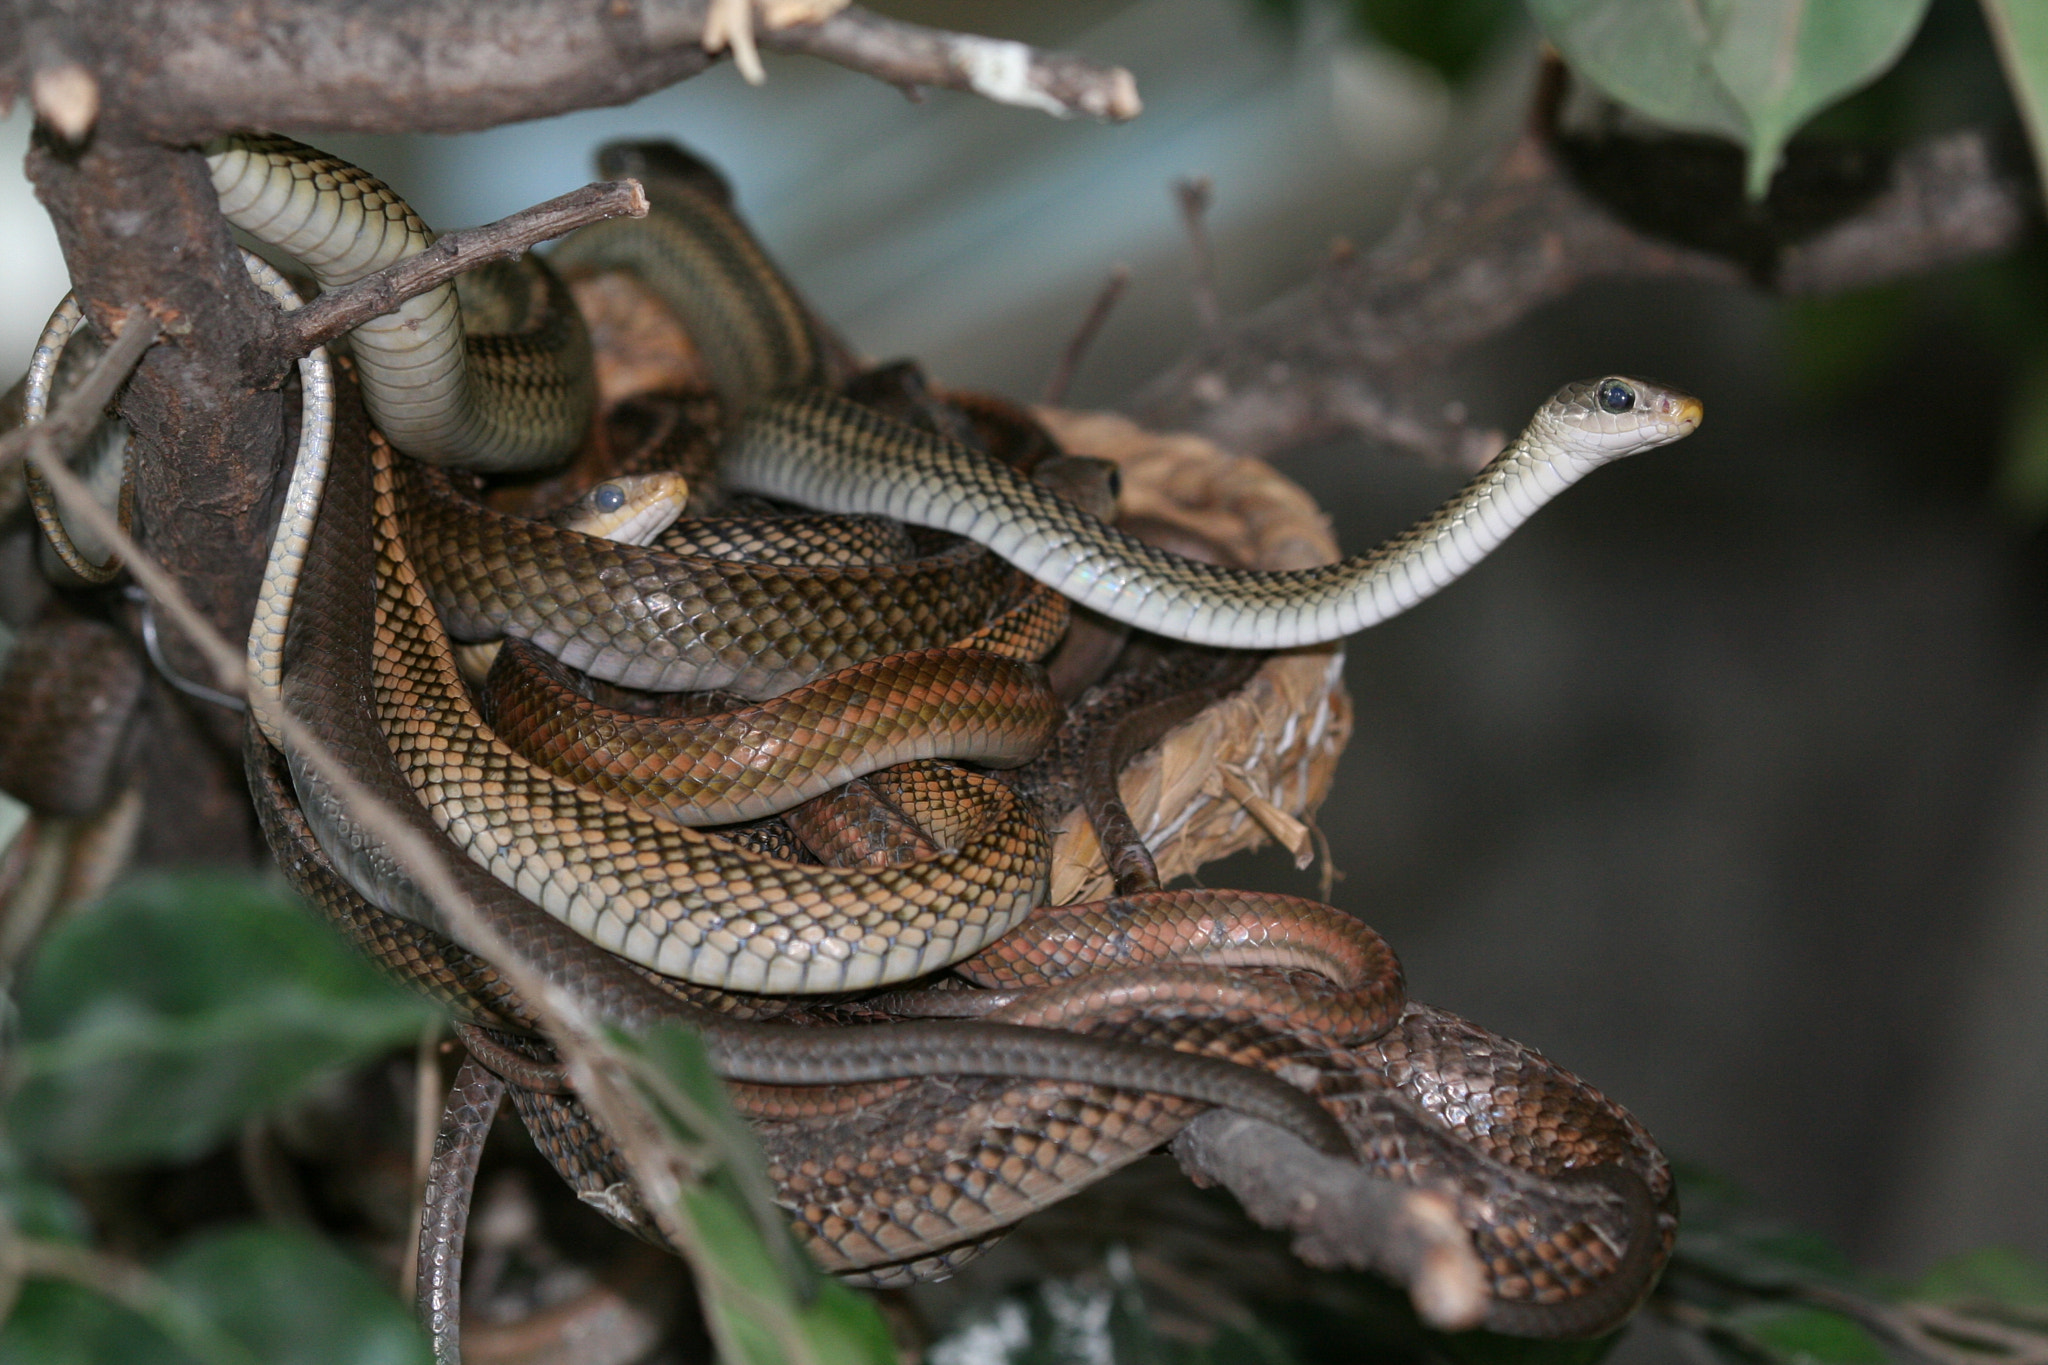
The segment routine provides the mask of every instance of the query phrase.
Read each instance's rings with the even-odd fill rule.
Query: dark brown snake
[[[863,1085],[873,1099],[845,1114],[845,1098],[751,1100],[781,1196],[827,1266],[893,1283],[944,1270],[1023,1213],[1155,1147],[1208,1102],[1264,1114],[1328,1141],[1327,1117],[1300,1093],[1196,1052],[1320,1079],[1310,1087],[1344,1126],[1351,1148],[1395,1176],[1455,1188],[1493,1273],[1493,1326],[1535,1334],[1581,1334],[1616,1322],[1646,1290],[1670,1240],[1670,1178],[1648,1137],[1605,1099],[1525,1049],[1412,1003],[1378,1042],[1312,1022],[1331,1007],[1327,960],[1282,960],[1248,949],[1222,966],[1166,968],[1024,989],[981,1022],[822,1030],[746,1024],[703,1009],[732,999],[675,985],[597,951],[460,856],[448,858],[463,887],[519,950],[619,1021],[690,1017],[728,1074],[770,1084]],[[411,792],[446,780],[396,762],[364,700],[377,690],[403,759],[409,725],[429,749],[471,717],[405,679],[453,676],[400,536],[411,539],[456,630],[530,637],[645,686],[720,686],[758,696],[901,647],[926,648],[962,638],[1007,592],[1007,576],[976,550],[942,551],[893,578],[855,569],[802,589],[755,565],[684,581],[658,552],[610,551],[564,539],[537,558],[515,557],[513,545],[548,541],[547,531],[514,531],[460,500],[439,471],[386,476],[379,667],[372,671],[359,642],[372,638],[367,572],[336,569],[370,550],[365,493],[328,492],[287,654],[286,704],[341,750],[354,772],[423,831],[439,834]],[[251,779],[268,832],[295,881],[376,956],[483,1021],[518,1028],[531,1020],[489,969],[435,934],[358,898],[349,881],[426,926],[433,909],[301,764],[293,793],[266,747],[251,744]],[[619,1175],[571,1099],[515,1091],[522,1112],[572,1180]],[[700,857],[721,885],[699,887],[724,903],[759,864],[665,834],[686,864]],[[692,594],[686,643],[649,614],[616,613],[623,583],[635,601]],[[796,603],[821,629],[764,637],[753,609],[765,598]],[[504,604],[509,595],[567,603],[567,625]],[[1007,1020],[1115,1035],[1116,1043],[1001,1025]],[[548,789],[551,799],[615,822],[611,809]],[[1292,968],[1274,982],[1244,977],[1246,968]],[[1129,926],[1105,933],[1129,953]],[[1398,995],[1374,1005],[1382,1026]],[[321,596],[341,611],[307,609]]]

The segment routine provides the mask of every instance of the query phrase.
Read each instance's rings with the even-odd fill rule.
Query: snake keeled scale
[[[1542,411],[1522,438],[1445,510],[1380,553],[1338,568],[1339,574],[1259,575],[1190,571],[1184,562],[1134,549],[1023,481],[977,473],[967,451],[868,414],[826,394],[773,394],[750,378],[721,386],[758,399],[729,449],[740,484],[830,508],[869,495],[905,519],[982,536],[1022,568],[1108,613],[1164,633],[1262,647],[1301,640],[1332,638],[1411,603],[1456,575],[1544,501],[1603,458],[1677,438],[1699,420],[1693,400],[1639,381],[1612,379],[1568,389]],[[580,378],[580,330],[562,323],[561,293],[544,271],[516,277],[517,288],[498,291],[517,305],[506,310],[511,326],[529,328],[526,344],[506,344],[500,349],[481,335],[464,336],[449,293],[414,310],[412,324],[386,330],[389,335],[354,346],[377,422],[398,442],[439,462],[500,469],[544,460],[559,452],[565,429],[580,428],[588,381]],[[327,284],[361,276],[425,243],[425,231],[390,191],[353,169],[278,139],[240,140],[215,156],[216,181],[224,186],[223,203],[238,224],[292,251],[311,251],[323,259],[307,262]],[[424,787],[457,788],[482,771],[488,793],[509,775],[572,814],[591,813],[622,828],[647,828],[598,802],[565,791],[516,767],[458,703],[414,689],[411,680],[437,675],[436,683],[453,679],[444,642],[437,641],[425,594],[410,576],[403,515],[419,504],[434,508],[443,490],[437,474],[406,473],[386,461],[380,466],[384,629],[377,681],[384,713],[400,732],[430,716],[419,753],[451,740],[485,767],[458,767],[452,776],[421,770],[415,780]],[[616,923],[615,940],[658,961],[667,949],[659,927],[617,914],[597,893],[578,900],[577,884],[608,892],[605,873],[579,851],[608,839],[573,820],[557,821],[554,808],[480,837],[477,824],[502,818],[498,809],[443,814],[449,827],[493,859],[530,840],[539,851],[543,869],[508,869],[510,879],[538,891],[545,882],[561,894],[556,912],[595,924]],[[471,867],[467,890],[519,921],[515,941],[552,970],[581,974],[584,989],[611,1002],[613,1016],[685,1015],[689,1010],[670,989],[623,965],[600,967],[552,922],[533,915],[515,896]],[[1078,1060],[1066,1068],[1002,1054],[1002,1046],[989,1045],[974,1063],[925,1062],[919,1073],[851,1047],[837,1070],[806,1052],[804,1063],[759,1078],[839,1080],[954,1070],[964,1076],[1026,1074],[1142,1087],[1154,1093],[1177,1093],[1258,1111],[1260,1105],[1286,1122],[1286,1108],[1255,1091],[1221,1101],[1185,1079],[1178,1090],[1158,1077],[1109,1079],[1105,1065],[1092,1072]],[[288,825],[301,802],[316,819],[310,835],[329,823],[320,840],[351,880],[391,906],[432,924],[432,908],[391,874],[390,863],[369,845],[304,769],[299,770],[299,804],[276,782],[256,782],[265,814],[283,849],[292,847]],[[1529,1276],[1496,1278],[1497,1294],[1560,1299],[1558,1314],[1516,1319],[1512,1304],[1499,1303],[1497,1321],[1528,1330],[1585,1330],[1623,1310],[1644,1285],[1631,1283],[1617,1303],[1613,1286],[1630,1264],[1640,1271],[1646,1255],[1645,1225],[1639,1216],[1606,1238],[1607,1254],[1592,1252],[1593,1289],[1531,1287]],[[891,978],[889,955],[857,943],[842,957],[813,955],[794,967],[747,962],[751,932],[703,975],[727,985],[784,979],[815,988],[861,979],[879,982]],[[751,877],[760,864],[735,851],[701,854],[708,845],[669,830],[661,832],[677,866],[690,867],[698,891],[726,903],[755,893],[708,885],[705,878]],[[616,654],[628,676],[635,667],[630,652],[610,644],[632,633],[632,617],[652,613],[645,595],[607,590],[604,603],[586,598],[583,611],[605,643],[588,651],[593,660]],[[766,690],[851,662],[846,652],[861,646],[840,641],[820,649],[808,644],[786,650],[795,663],[752,684]],[[355,763],[382,774],[381,791],[410,796],[404,777],[391,766],[391,751],[374,728],[349,730]],[[726,618],[697,631],[694,643],[729,662],[748,646],[729,637],[735,628],[763,630],[762,617]],[[513,577],[559,571],[512,560],[531,538],[495,532],[487,570]],[[292,659],[256,645],[260,635],[277,644],[278,617],[259,614],[259,630],[252,634],[252,655],[265,668]],[[911,472],[908,482],[890,472],[871,494],[850,493],[857,479],[881,472],[871,459],[900,459]],[[1092,1130],[1107,1139],[1114,1115],[1151,1102],[1112,1091]],[[912,1088],[979,1087],[988,1095],[1008,1095],[1016,1082],[927,1079]],[[1657,1185],[1661,1166],[1646,1139],[1614,1149],[1636,1151],[1644,1174],[1636,1182]],[[1205,1039],[1175,1038],[1180,1046],[1218,1046],[1224,1053],[1259,1051],[1212,1028]],[[879,1248],[896,1256],[865,1254],[867,1263],[893,1259],[907,1265],[922,1264],[902,1236]],[[923,953],[921,944],[896,955],[902,971],[916,972],[947,958]],[[842,1256],[852,1230],[835,1240],[822,1214],[811,1226],[821,1245]],[[564,357],[565,376],[526,367],[535,353]],[[319,856],[302,841],[297,867],[310,886],[318,881],[311,867]],[[330,677],[297,688],[302,704],[325,688],[337,696]],[[966,1033],[939,1033],[933,1046],[967,1049]],[[815,460],[810,474],[774,464],[791,456]],[[336,882],[317,892],[338,904],[353,893]],[[488,397],[509,366],[511,398]],[[1172,1122],[1179,1100],[1159,1100],[1153,1112]],[[1057,1035],[1042,1033],[1017,1044],[1051,1048]],[[822,365],[814,348],[800,366],[812,378]],[[1427,1040],[1443,1036],[1450,1025],[1416,1025]],[[858,448],[833,463],[833,443],[849,440]],[[875,963],[864,977],[847,974],[845,962]],[[1131,1154],[1157,1144],[1160,1129],[1137,1127],[1148,1140]],[[1430,1129],[1425,1122],[1409,1144],[1428,1146]],[[950,1226],[956,1244],[965,1245],[977,1234]],[[702,942],[686,945],[682,957],[693,964]],[[647,910],[663,893],[650,889],[638,909]],[[285,705],[293,705],[293,675],[286,672]],[[489,621],[478,632],[504,631],[508,621]],[[836,966],[837,975],[818,976],[820,961]],[[1001,1212],[991,1210],[987,1229],[1001,1227]],[[367,545],[368,527],[360,524],[351,534]],[[332,586],[317,574],[307,584],[317,590]],[[806,889],[792,894],[815,901],[825,894]],[[905,883],[879,879],[871,884],[899,890]],[[1434,1018],[1416,1006],[1403,1019]],[[462,988],[488,1010],[490,997]],[[964,480],[949,486],[934,482],[935,476]],[[379,913],[358,901],[352,913]],[[416,967],[427,949],[409,949]],[[842,1268],[864,1263],[858,1251],[851,1262],[838,1261]],[[944,1240],[930,1243],[942,1263]],[[1004,498],[998,511],[980,498]],[[832,1046],[841,1039],[860,1030],[839,1030]],[[652,588],[658,595],[673,586],[665,581]],[[1087,1054],[1099,1064],[1111,1051]],[[796,630],[777,619],[773,631]],[[281,527],[281,546],[295,533]],[[1258,1027],[1241,1019],[1229,1028]],[[1668,1195],[1668,1176],[1655,1195]],[[743,1049],[720,1059],[730,1065]],[[779,1139],[769,1136],[772,1159]],[[664,681],[661,686],[702,685]]]

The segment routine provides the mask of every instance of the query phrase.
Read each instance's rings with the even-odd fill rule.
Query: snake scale
[[[1073,932],[1124,970],[1048,983],[1042,972],[1006,985],[990,964],[1041,896],[1044,833],[1008,786],[960,768],[927,767],[960,827],[931,831],[945,851],[908,869],[808,871],[600,795],[537,768],[490,732],[457,680],[448,636],[515,636],[611,681],[652,688],[722,688],[759,701],[964,639],[1017,592],[995,556],[1107,615],[1172,637],[1257,649],[1334,638],[1404,608],[1460,573],[1546,500],[1602,461],[1681,437],[1699,421],[1696,401],[1637,379],[1568,386],[1457,499],[1386,548],[1329,570],[1277,575],[1210,568],[1149,549],[947,438],[883,417],[814,386],[833,377],[829,343],[735,217],[714,173],[673,150],[638,146],[609,154],[644,174],[660,215],[646,243],[618,222],[561,253],[646,274],[692,326],[737,422],[724,454],[730,486],[829,511],[882,514],[968,538],[895,564],[744,565],[613,543],[485,513],[440,470],[393,459],[379,437],[351,428],[316,522],[296,491],[279,540],[306,560],[293,611],[288,570],[269,579],[251,655],[283,704],[339,748],[353,773],[439,842],[459,883],[521,952],[621,1023],[680,1017],[698,1025],[761,1134],[782,1201],[827,1267],[890,1284],[944,1272],[1024,1213],[1153,1148],[1209,1103],[1264,1116],[1398,1177],[1454,1189],[1493,1277],[1489,1324],[1534,1335],[1581,1335],[1611,1327],[1648,1289],[1675,1227],[1669,1173],[1646,1134],[1593,1090],[1524,1049],[1400,996],[1392,956],[1346,987],[1340,965],[1245,931],[1206,941],[1216,901],[1137,900],[1084,909]],[[365,401],[383,437],[430,463],[500,471],[556,460],[589,424],[587,344],[553,275],[531,262],[408,303],[404,316],[351,339]],[[250,780],[269,836],[296,883],[386,965],[515,1036],[532,1019],[487,966],[441,936],[433,908],[309,769],[251,739]],[[365,173],[281,138],[237,138],[211,156],[230,220],[301,258],[324,286],[362,277],[432,240],[401,200]],[[771,1004],[730,990],[842,990],[912,978],[963,959],[982,1019],[853,1027],[872,1007]],[[514,1087],[514,1103],[571,1180],[621,1181],[605,1142],[569,1097]],[[1360,936],[1301,908],[1246,898],[1246,924],[1313,924],[1316,936]],[[1133,922],[1179,924],[1170,944],[1135,955]],[[848,1024],[828,1031],[732,1017],[780,1011]]]

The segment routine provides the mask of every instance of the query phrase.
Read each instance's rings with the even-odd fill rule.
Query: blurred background
[[[1404,958],[1413,994],[1539,1047],[1631,1108],[1678,1158],[1707,1167],[1876,1268],[1911,1273],[1942,1254],[1995,1241],[2048,1255],[2048,612],[2042,535],[2014,480],[2040,394],[2041,264],[2029,253],[1823,304],[1674,282],[1589,287],[1457,359],[1417,401],[1461,400],[1478,424],[1513,430],[1560,381],[1618,370],[1668,378],[1703,397],[1708,420],[1692,440],[1602,473],[1558,502],[1461,584],[1348,646],[1358,729],[1320,818],[1339,872],[1333,899],[1384,932]],[[318,139],[393,183],[437,227],[483,222],[585,182],[594,146],[613,136],[676,136],[724,167],[757,230],[822,314],[870,358],[916,357],[942,382],[1033,400],[1109,270],[1127,264],[1132,283],[1067,396],[1070,405],[1112,407],[1195,343],[1188,248],[1170,190],[1177,176],[1212,178],[1211,231],[1225,312],[1246,311],[1306,278],[1339,237],[1369,248],[1422,175],[1457,178],[1511,140],[1527,115],[1537,42],[1513,20],[1459,83],[1369,40],[1338,7],[1221,0],[890,3],[896,16],[1076,50],[1134,71],[1146,111],[1124,127],[1064,121],[939,92],[917,103],[874,81],[808,60],[768,58],[768,84],[749,89],[728,65],[636,104],[463,137]],[[1939,2],[1907,63],[1831,118],[1911,133],[2012,118],[1974,6]],[[1362,550],[1421,515],[1463,478],[1359,441],[1330,441],[1277,461],[1321,501],[1347,550]],[[18,108],[0,128],[0,353],[23,363],[65,271],[19,167],[28,121]],[[1320,872],[1265,853],[1212,866],[1204,881],[1315,894]]]

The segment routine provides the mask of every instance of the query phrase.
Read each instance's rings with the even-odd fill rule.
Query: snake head
[[[680,517],[688,500],[688,483],[681,475],[667,470],[644,474],[615,476],[591,488],[578,499],[553,514],[548,520],[565,529],[637,546],[649,544]]]
[[[1701,401],[1673,387],[1636,377],[1610,376],[1568,384],[1557,392],[1532,423],[1532,434],[1539,435],[1539,443],[1591,464],[1599,464],[1679,440],[1695,431],[1703,416]]]

